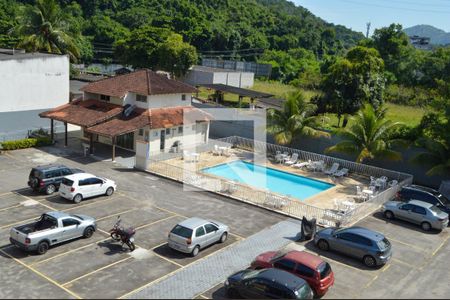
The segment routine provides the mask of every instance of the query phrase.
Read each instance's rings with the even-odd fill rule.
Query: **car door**
[[[336,241],[333,246],[335,250],[344,254],[355,257],[357,255],[356,254],[354,250],[355,244],[355,238],[353,234],[348,232],[344,232],[342,233],[338,233],[336,236]]]
[[[252,279],[243,283],[242,289],[240,290],[240,294],[246,299],[268,299],[267,295],[266,294],[267,284],[264,280],[257,278],[256,279]]]
[[[367,254],[369,250],[373,245],[371,240],[361,235],[356,234],[352,234],[353,244],[352,252],[353,252],[355,257],[362,258]]]
[[[315,279],[315,270],[312,269],[300,263],[298,263],[295,269],[295,275],[300,277],[307,281],[310,286],[312,287],[316,285],[317,283]]]
[[[77,193],[78,193],[82,194],[83,198],[85,198],[89,197],[90,191],[90,182],[89,178],[84,178],[86,179],[80,179],[78,183]]]
[[[206,233],[207,242],[209,245],[217,242],[220,238],[219,231],[218,233],[219,228],[216,226],[210,223],[208,223],[204,225]]]
[[[103,180],[99,178],[90,178],[90,184],[91,196],[96,196],[100,195],[105,194],[106,190],[105,191],[105,186]]]
[[[426,216],[427,214],[427,212],[425,208],[418,206],[414,205],[411,214],[411,222],[412,222],[416,224],[421,224],[422,222],[427,220]]]
[[[198,244],[202,248],[206,247],[208,245],[206,233],[204,227],[205,226],[201,226],[195,229],[195,244]]]
[[[62,235],[62,239],[65,241],[73,239],[81,236],[80,230],[79,228],[80,222],[77,220],[73,218],[69,217],[62,219],[62,224],[63,228]]]
[[[411,212],[413,208],[413,205],[408,203],[404,204],[402,204],[397,208],[399,209],[395,212],[395,216],[400,219],[408,221],[411,219]]]

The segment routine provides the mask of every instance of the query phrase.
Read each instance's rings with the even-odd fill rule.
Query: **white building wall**
[[[182,95],[184,95],[180,93],[178,94],[172,94],[156,95],[152,95],[148,96],[148,107],[149,109],[156,108],[166,108],[178,106],[190,106],[191,104],[191,94],[187,93],[185,97],[186,100],[182,101]]]
[[[227,84],[227,73],[225,72],[216,72],[212,73],[214,74],[213,84]]]
[[[58,55],[53,56],[39,57],[16,59],[0,60],[0,89],[1,93],[0,112],[22,111],[53,108],[63,104],[68,103],[70,90],[69,85],[69,60],[68,56]]]
[[[248,72],[239,73],[241,74],[241,88],[248,88],[253,87],[254,83],[254,73]]]

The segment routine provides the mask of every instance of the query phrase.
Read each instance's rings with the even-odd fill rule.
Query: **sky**
[[[370,34],[372,34],[374,29],[387,26],[393,23],[400,23],[406,28],[416,25],[425,24],[434,26],[447,32],[450,32],[450,0],[289,0],[296,4],[305,7],[314,14],[328,22],[343,25],[357,31],[366,33],[366,23],[371,22],[371,29]]]

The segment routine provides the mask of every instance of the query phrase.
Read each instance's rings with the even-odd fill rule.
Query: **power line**
[[[341,0],[339,1],[343,2],[360,5],[365,6],[369,6],[376,7],[393,9],[405,11],[424,12],[442,14],[450,14],[450,11],[434,10],[418,9],[397,7],[384,5],[380,5],[371,3],[362,3],[350,0]]]

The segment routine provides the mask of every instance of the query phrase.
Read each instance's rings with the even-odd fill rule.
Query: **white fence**
[[[162,155],[148,162],[147,170],[154,173],[189,185],[200,189],[224,195],[238,200],[275,211],[299,219],[305,217],[309,219],[315,218],[319,224],[326,226],[344,226],[353,224],[376,210],[385,202],[393,198],[396,192],[404,185],[412,183],[412,176],[407,174],[356,163],[344,160],[281,146],[261,142],[234,136],[216,140],[210,140],[210,143],[201,147],[201,151],[197,148],[199,152],[211,151],[213,143],[230,144],[234,147],[249,151],[260,152],[267,151],[267,155],[273,154],[277,151],[292,153],[298,153],[300,159],[316,161],[321,160],[330,165],[336,162],[353,172],[361,175],[378,177],[385,176],[398,181],[398,185],[391,187],[377,194],[369,200],[358,205],[353,209],[342,213],[309,205],[295,199],[279,195],[266,190],[262,190],[240,183],[194,171],[190,171],[178,166],[167,163],[166,159],[174,158],[173,155]]]

